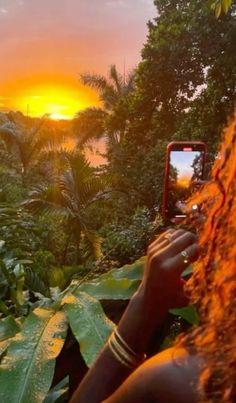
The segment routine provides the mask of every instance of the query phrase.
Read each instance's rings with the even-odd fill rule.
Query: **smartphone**
[[[164,186],[162,206],[162,215],[165,220],[175,223],[181,222],[186,217],[185,206],[186,201],[197,188],[204,179],[204,170],[206,155],[206,145],[202,142],[181,142],[170,142],[167,147]]]

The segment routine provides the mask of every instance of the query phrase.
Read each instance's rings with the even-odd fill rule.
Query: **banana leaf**
[[[140,282],[139,280],[130,280],[127,278],[116,279],[111,277],[108,277],[103,280],[99,281],[95,281],[81,284],[78,288],[79,291],[83,291],[96,298],[102,300],[112,299],[113,300],[126,300],[130,299],[139,286]],[[73,295],[77,295],[76,291]]]
[[[131,280],[140,280],[142,279],[144,267],[146,259],[146,255],[134,262],[135,263],[125,265],[122,267],[117,269],[113,269],[99,277],[100,281],[111,277],[117,279],[127,278]]]
[[[83,292],[78,292],[76,297],[73,295],[67,296],[63,299],[62,303],[68,316],[70,326],[73,333],[80,345],[80,351],[88,367],[90,367],[98,354],[103,347],[114,327],[114,323],[107,318],[99,302],[94,298]]]
[[[55,361],[63,346],[66,334],[67,326],[66,315],[63,311],[56,312],[51,309],[36,308],[24,321],[21,332],[16,334],[9,347],[6,355],[2,360],[0,372],[0,402],[23,403],[41,403],[44,399],[50,387],[54,373]]]
[[[68,287],[61,294],[62,297],[68,294],[74,294],[81,291],[86,292],[91,295],[99,299],[129,299],[137,289],[140,282],[142,278],[146,257],[143,257],[136,261],[132,264],[128,264],[118,269],[113,269],[106,273],[101,275],[90,281],[87,281],[81,284],[81,280],[74,279]]]

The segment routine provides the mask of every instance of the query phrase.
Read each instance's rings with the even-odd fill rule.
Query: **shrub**
[[[101,230],[101,234],[104,239],[102,246],[104,255],[107,256],[109,261],[114,261],[115,265],[120,266],[133,261],[144,255],[147,247],[153,238],[158,229],[162,223],[161,219],[158,215],[154,221],[151,220],[150,214],[147,208],[138,208],[131,218],[129,225],[115,224],[108,225]]]

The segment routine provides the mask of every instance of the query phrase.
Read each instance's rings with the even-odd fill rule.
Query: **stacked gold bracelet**
[[[116,328],[111,335],[108,341],[108,345],[115,358],[122,364],[128,368],[133,370],[139,366],[145,359],[147,355],[139,355],[133,351],[130,347],[121,336]]]

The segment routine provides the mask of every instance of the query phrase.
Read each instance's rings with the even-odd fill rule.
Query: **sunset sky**
[[[201,154],[197,151],[190,151],[184,152],[184,157],[183,155],[183,151],[172,151],[170,154],[170,163],[173,167],[177,169],[178,175],[178,184],[184,186],[188,186],[191,180],[194,173],[194,171],[191,167],[193,163],[195,158]]]
[[[85,72],[106,74],[111,64],[115,64],[120,72],[127,71],[135,66],[140,59],[140,52],[146,39],[147,29],[146,22],[155,17],[155,10],[152,0],[0,0],[0,111],[15,109],[27,114],[27,104],[29,114],[33,116],[40,116],[46,113],[51,113],[55,117],[71,118],[79,109],[98,104],[97,93],[79,84],[79,74]]]

